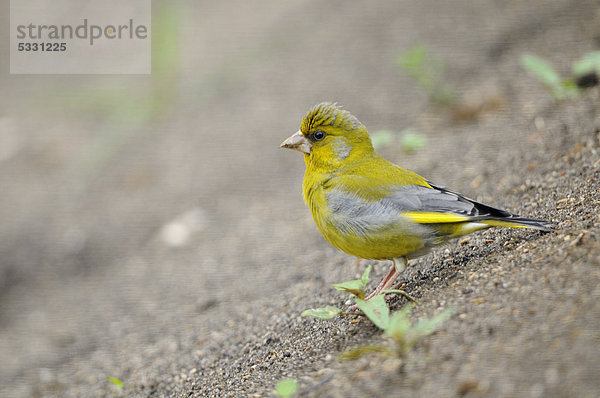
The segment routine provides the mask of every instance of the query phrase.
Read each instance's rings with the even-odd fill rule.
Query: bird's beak
[[[311,142],[300,132],[302,131],[297,131],[297,132],[285,140],[279,147],[284,148],[293,149],[302,152],[306,154],[310,154],[312,146]]]

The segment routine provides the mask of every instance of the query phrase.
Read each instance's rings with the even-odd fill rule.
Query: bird
[[[392,260],[393,266],[366,300],[387,291],[406,269],[409,260],[425,255],[434,247],[471,233],[493,227],[528,228],[541,231],[554,230],[554,222],[538,219],[527,218],[481,203],[434,183],[414,172],[390,162],[375,151],[367,129],[355,116],[335,103],[323,102],[312,107],[301,120],[300,129],[284,141],[279,147],[295,150],[303,153],[306,168],[302,186],[303,197],[321,234],[334,247],[350,255],[369,260]]]

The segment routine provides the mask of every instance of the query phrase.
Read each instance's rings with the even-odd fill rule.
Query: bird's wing
[[[375,186],[366,183],[366,179],[356,176],[349,181],[346,175],[344,184],[328,193],[328,202],[333,213],[343,214],[352,218],[363,220],[373,224],[386,224],[391,222],[399,216],[409,217],[412,222],[423,224],[468,222],[484,219],[500,219],[513,216],[511,213],[482,204],[442,187],[425,181],[429,185],[411,184],[400,184],[392,186],[380,185]]]
[[[478,202],[425,180],[410,184],[400,183],[388,185],[386,180],[380,180],[353,175],[346,175],[341,179],[339,178],[325,189],[326,200],[329,208],[329,220],[337,230],[358,235],[371,236],[379,233],[407,235],[417,235],[426,240],[434,236],[461,236],[482,229],[494,226],[532,228],[548,232],[554,228],[554,224],[548,221],[524,218]]]
[[[481,219],[514,217],[511,213],[482,204],[443,187],[430,183],[430,187],[418,185],[411,185],[396,187],[389,197],[394,206],[411,218],[414,222],[423,223],[447,223],[482,220]]]

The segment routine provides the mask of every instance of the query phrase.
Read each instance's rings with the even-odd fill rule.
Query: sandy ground
[[[178,59],[174,64],[155,62],[152,76],[9,76],[7,56],[2,58],[0,109],[0,252],[0,397],[174,396],[272,396],[276,382],[285,376],[298,379],[300,397],[397,396],[599,397],[600,391],[600,91],[596,87],[560,104],[520,67],[519,56],[526,51],[544,57],[566,76],[573,60],[600,47],[600,7],[596,1],[521,1],[319,2],[310,0],[245,2],[234,0],[224,3],[153,3],[155,27],[165,9],[173,11],[177,21],[172,40]],[[304,164],[299,154],[279,149],[279,143],[298,128],[301,117],[311,105],[326,100],[339,101],[372,131],[413,127],[428,138],[426,147],[407,155],[395,144],[381,150],[389,159],[463,194],[526,216],[556,220],[556,233],[492,229],[451,244],[413,262],[403,280],[405,289],[420,300],[410,317],[421,320],[453,306],[455,313],[435,334],[420,341],[404,359],[371,354],[356,361],[337,361],[338,354],[357,345],[383,342],[382,333],[368,321],[343,318],[328,322],[299,317],[306,308],[344,304],[346,298],[328,285],[358,277],[369,263],[374,265],[373,280],[383,276],[389,264],[360,260],[334,250],[320,237],[300,196]],[[447,64],[447,80],[456,87],[460,104],[495,104],[459,123],[450,112],[430,106],[424,93],[396,66],[397,55],[421,42]],[[159,90],[161,110],[145,117],[135,116],[153,90]],[[121,378],[125,389],[117,391],[107,377]],[[1,15],[3,26],[9,26],[7,12]],[[406,303],[396,299],[393,311]]]

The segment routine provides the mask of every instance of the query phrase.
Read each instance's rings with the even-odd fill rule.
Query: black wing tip
[[[471,212],[467,215],[473,218],[473,221],[480,220],[494,220],[503,222],[519,224],[525,227],[538,230],[544,232],[553,232],[557,227],[558,223],[553,221],[521,217],[508,211],[487,205],[464,196],[456,192],[450,190],[442,186],[436,185],[428,181],[428,184],[435,189],[442,192],[451,194],[456,196],[459,201],[467,202],[473,205]]]
[[[509,218],[505,218],[504,221],[514,222],[524,226],[544,232],[550,232],[554,231],[557,227],[558,223],[553,221],[544,220],[519,217],[511,217]]]

